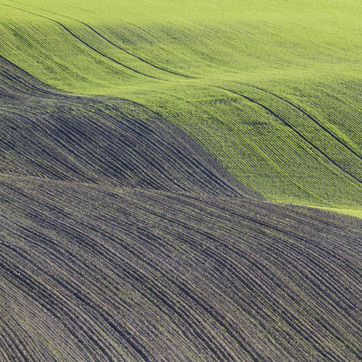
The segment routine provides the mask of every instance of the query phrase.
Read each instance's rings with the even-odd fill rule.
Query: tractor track
[[[362,185],[362,181],[354,175],[342,167],[335,161],[317,146],[313,143],[306,137],[300,132],[296,129],[287,121],[281,117],[272,110],[266,106],[259,102],[253,99],[238,92],[219,86],[214,87],[221,89],[239,96],[259,106],[265,110],[280,121],[285,125],[290,128],[293,132],[297,134],[299,138],[300,138],[314,149],[343,173],[348,175],[351,179],[355,180],[358,184]],[[358,156],[360,159],[362,157]]]

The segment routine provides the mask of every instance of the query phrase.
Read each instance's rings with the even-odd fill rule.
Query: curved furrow
[[[131,227],[132,225],[132,223],[131,223],[126,227]],[[124,230],[126,233],[127,228]],[[204,235],[209,237],[209,235],[205,235],[207,234]],[[103,219],[101,218],[101,220],[105,220]],[[195,221],[197,221],[196,218]],[[140,207],[141,207],[141,206],[140,205]]]
[[[251,98],[239,93],[223,87],[218,86],[216,87],[237,95],[242,97],[253,103],[258,105],[264,109],[269,113],[279,120],[296,133],[302,140],[308,144],[325,158],[343,173],[348,175],[350,178],[354,179],[357,183],[362,185],[362,181],[355,176],[347,170],[343,168],[335,161],[330,157],[322,150],[317,146],[310,141],[300,132],[296,129],[288,122],[282,118],[270,109],[261,103]]]
[[[0,172],[64,180],[97,183],[105,183],[122,186],[134,186],[151,189],[187,191],[217,194],[254,195],[236,181],[195,142],[188,136],[147,109],[133,102],[99,97],[77,97],[59,93],[39,96],[27,94],[21,82],[10,91],[5,83],[0,86],[16,97],[10,102],[4,103],[0,109],[3,119],[0,127],[4,137],[0,141],[0,149],[5,155],[0,161]],[[30,77],[3,60],[1,68],[18,74],[19,78],[29,80]]]
[[[30,274],[24,270],[22,271],[18,269],[13,270],[2,261],[1,265],[3,271],[8,271],[8,277],[14,285],[16,285],[18,290],[29,295],[34,303],[39,304],[42,308],[65,326],[68,332],[82,344],[84,348],[92,350],[91,355],[95,352],[99,355],[99,350],[106,360],[110,360],[119,354],[107,337],[102,339],[102,335],[96,327],[94,322],[77,308],[73,301],[70,301],[65,297],[60,296],[60,294],[54,291],[45,284],[40,282]],[[93,360],[100,360],[98,359],[93,357]],[[25,261],[22,257],[19,259]],[[57,286],[61,288],[60,284]]]
[[[362,311],[358,281],[362,272],[355,262],[360,258],[361,227],[359,222],[317,211],[270,204],[254,200],[177,193],[112,189],[102,186],[91,186],[35,180],[24,188],[21,181],[12,178],[12,182],[2,183],[2,200],[8,195],[12,204],[19,206],[6,213],[8,227],[11,231],[12,213],[16,214],[19,225],[28,223],[27,238],[22,237],[23,231],[19,229],[17,239],[21,240],[14,252],[29,242],[36,242],[23,268],[39,275],[45,283],[61,293],[70,305],[77,305],[76,312],[71,309],[67,313],[85,313],[92,317],[93,323],[104,331],[104,344],[109,337],[132,354],[137,345],[145,353],[141,360],[163,360],[164,342],[168,350],[191,361],[196,353],[200,360],[258,361],[263,360],[297,360],[313,355],[313,360],[358,361],[362,352],[358,343],[362,330],[362,320],[352,317]],[[46,256],[44,268],[31,261],[42,256],[40,246],[47,240],[60,240],[50,248],[56,254]],[[127,347],[125,333],[129,333],[135,347]],[[315,221],[311,226],[304,222],[311,213]],[[327,252],[340,249],[337,258]],[[161,343],[152,343],[154,334]],[[66,256],[73,254],[74,262]],[[120,319],[114,316],[123,311]]]
[[[69,34],[75,39],[97,54],[100,55],[105,58],[116,64],[120,65],[120,66],[129,70],[134,73],[153,79],[158,79],[158,78],[145,73],[141,72],[126,65],[109,56],[98,50],[90,44],[89,44],[85,41],[79,37],[66,26],[60,22],[48,17],[41,15],[37,13],[26,10],[21,8],[0,3],[0,5],[6,6],[9,7],[28,13],[48,20],[56,24],[66,31]]]
[[[153,68],[160,70],[167,73],[179,76],[186,78],[194,78],[187,75],[183,74],[164,68],[158,66],[126,50],[125,48],[121,47],[113,42],[94,28],[88,24],[71,17],[37,7],[28,5],[35,9],[64,18],[69,19],[83,25],[89,29],[99,37],[119,50],[135,59],[152,67]],[[13,3],[17,3],[21,5],[25,5],[23,3],[16,1],[11,0]],[[21,10],[26,11],[25,8]],[[42,15],[37,14],[40,16]]]
[[[0,92],[1,96],[0,101],[3,101],[2,95],[12,100],[16,100],[17,98],[33,96],[36,97],[47,97],[56,96],[60,94],[66,94],[60,90],[57,90],[41,82],[27,73],[23,70],[0,55],[0,80],[1,78]]]
[[[8,315],[6,316],[2,316],[1,321],[1,333],[2,341],[1,343],[4,351],[8,356],[7,361],[11,355],[12,360],[21,361],[26,361],[30,359],[34,360],[34,356],[31,355],[27,345],[29,341],[26,337],[17,335],[20,329],[16,322],[12,324]]]
[[[249,275],[251,278],[245,286],[247,289],[252,290],[258,289],[262,291],[265,296],[271,294],[271,290],[268,287],[269,283],[268,279],[263,283],[260,273],[261,269],[257,268],[259,272],[254,275],[249,271]],[[294,329],[296,333],[300,334],[304,337],[311,335],[315,335],[318,330],[318,327],[311,329],[307,326],[303,326],[303,324],[298,324]],[[297,321],[296,315],[291,314],[287,311],[283,312],[283,316],[286,320],[290,320]],[[279,302],[276,297],[271,299],[263,297],[264,301],[268,301],[269,306]],[[242,269],[245,272],[249,269],[238,267],[239,273]],[[233,275],[237,276],[237,272],[235,269]],[[257,267],[256,265],[252,263],[253,267]],[[280,308],[284,309],[281,303]],[[259,314],[260,314],[260,311],[256,310]],[[270,318],[270,316],[264,318]]]
[[[319,121],[314,117],[299,106],[284,98],[279,95],[276,94],[261,88],[253,85],[242,83],[240,83],[240,84],[257,89],[263,92],[271,95],[279,99],[295,108],[313,122],[336,141],[342,145],[350,152],[355,156],[361,160],[362,160],[362,156],[359,154],[348,145],[341,139],[339,138]]]
[[[332,275],[334,274],[334,271],[333,270],[329,270],[329,274]],[[299,253],[301,252],[299,251],[298,251]],[[298,254],[297,253],[297,255],[298,255]],[[316,263],[316,265],[317,265],[317,264]],[[338,294],[338,293],[337,292],[337,294]]]
[[[158,142],[162,142],[162,139],[150,128],[134,119],[127,119],[132,124],[126,127],[127,137],[131,138],[129,142],[140,143],[147,145],[147,149],[150,151],[159,152],[159,144],[149,142],[148,138],[146,138],[138,131],[134,131],[140,129],[144,132],[146,132],[148,136],[151,135],[158,138]],[[220,187],[225,187],[225,184],[221,178],[215,179],[213,174],[204,166],[203,161],[200,157],[190,157],[188,153],[185,153],[185,161],[188,163],[186,168],[182,170],[190,175],[190,179],[197,169],[203,170],[207,178],[214,179],[218,183]],[[170,168],[178,163],[177,158],[173,156],[175,153],[176,157],[179,152],[178,145],[174,143],[175,139],[170,138],[170,142],[169,146],[171,151],[168,157],[164,157],[164,162],[167,163],[166,168]],[[164,128],[159,133],[165,140],[169,134],[169,130],[161,124],[160,126]],[[187,144],[188,139],[184,139],[182,147],[183,147],[190,151],[190,156],[192,151]],[[132,140],[133,133],[135,136],[135,140]],[[121,127],[122,125],[117,124],[116,127]],[[181,138],[182,134],[176,135]],[[153,177],[157,180],[157,175]],[[133,151],[135,155],[138,153]],[[164,172],[160,172],[160,174],[164,174]],[[98,111],[98,115],[101,116],[101,115]],[[111,121],[108,118],[107,122]]]
[[[138,279],[137,276],[136,279]]]
[[[201,338],[199,337],[204,333],[200,331],[198,337]],[[134,277],[131,277],[131,275],[128,276],[132,278],[130,279],[134,279]],[[138,278],[137,276],[135,280],[139,279],[139,276]],[[100,255],[99,251],[98,254],[99,255]],[[200,334],[201,332],[201,335]]]
[[[134,285],[135,284],[131,282],[132,280],[136,281],[139,280],[139,276],[132,276],[132,274],[128,274],[129,283]],[[200,338],[203,333],[200,331],[198,335],[198,338]],[[165,296],[165,300],[169,300],[170,298],[170,296]],[[97,306],[97,303],[94,303],[94,301],[92,302],[93,306]],[[79,292],[77,296],[78,298],[80,297]],[[188,317],[188,321],[189,323],[191,322]],[[108,302],[107,305],[109,306]],[[84,300],[83,297],[82,299]],[[200,333],[200,332],[201,332],[201,336]],[[69,286],[68,287],[69,289]]]
[[[36,169],[38,173],[46,175],[50,171],[46,165],[42,165],[44,159],[51,157],[57,161],[52,163],[54,164],[50,177],[55,178],[64,179],[64,177],[76,179],[82,178],[84,180],[93,181],[87,174],[87,172],[82,170],[78,165],[72,165],[72,160],[68,158],[65,158],[63,153],[56,150],[54,150],[51,155],[47,150],[52,148],[52,145],[47,141],[54,136],[48,137],[44,146],[37,146],[33,139],[43,132],[43,128],[34,121],[34,119],[12,110],[8,110],[0,112],[7,115],[3,119],[3,130],[6,126],[6,123],[11,124],[14,120],[12,116],[16,115],[24,130],[22,133],[21,143],[16,143],[18,132],[15,127],[11,133],[7,132],[10,143],[6,143],[8,153],[18,148],[19,156],[23,159],[24,165],[20,171],[24,173],[29,172],[27,167]],[[81,157],[82,153],[77,153],[74,148],[70,149],[68,145],[58,138],[54,141],[61,144],[62,148],[67,150],[71,153],[75,153]],[[33,149],[33,155],[39,160],[35,161],[33,157],[29,159],[29,149]],[[67,170],[66,173],[57,167],[54,167],[56,163]],[[84,158],[81,160],[89,166],[93,165]],[[32,125],[30,129],[26,130],[26,125],[28,124]],[[74,144],[76,140],[71,140]],[[3,145],[6,141],[2,140]]]
[[[268,158],[268,178],[287,176],[286,167],[297,159],[312,153],[305,166],[292,176],[301,175],[309,167],[324,166],[319,175],[333,174],[358,191],[361,178],[352,172],[358,160],[347,171],[329,152],[298,128],[300,119],[324,131],[304,109],[271,93],[260,100],[261,89],[238,92],[218,87],[206,95],[215,108],[209,108],[206,101],[192,105],[194,83],[179,96],[186,103],[165,104],[165,113],[154,112],[135,102],[107,97],[74,96],[46,86],[0,57],[0,213],[0,338],[0,357],[7,361],[145,361],[256,362],[313,361],[356,362],[362,360],[362,224],[359,220],[312,209],[263,202],[239,183],[189,136],[166,121],[161,115],[198,119],[191,127],[219,131],[232,138],[227,145],[231,147],[250,138],[250,149],[259,152],[257,157],[247,158],[248,146],[239,146],[238,156],[230,163],[251,172],[259,165],[258,160]],[[67,39],[76,38],[76,46],[105,66],[102,57],[116,63],[121,54],[111,30],[108,39],[97,28],[82,22],[77,29],[70,21],[63,23],[41,15],[53,32]],[[277,152],[278,144],[259,146],[258,136],[267,143],[272,138],[269,133],[288,126],[286,145]],[[217,61],[219,55],[193,42],[189,51],[207,64]],[[162,70],[125,51],[122,59],[141,70]],[[162,27],[158,31],[183,42],[192,32]],[[198,32],[206,36],[208,45],[218,31],[201,27]],[[228,153],[210,133],[206,141]],[[239,101],[213,100],[217,91],[222,99],[225,93]],[[27,28],[17,24],[8,31],[14,35]],[[282,157],[288,147],[294,152],[292,161]],[[287,110],[298,117],[294,123],[286,114]],[[168,85],[173,93],[181,85],[176,83]],[[297,189],[311,184],[294,182]],[[209,92],[209,86],[200,84],[203,92]],[[270,96],[278,105],[269,107]],[[309,150],[298,151],[299,143]]]

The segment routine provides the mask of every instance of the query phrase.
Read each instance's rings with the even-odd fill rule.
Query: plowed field
[[[22,1],[1,0],[0,39],[0,54],[38,79],[52,86],[78,94],[106,95],[129,100],[143,105],[188,134],[242,184],[270,201],[361,211],[362,199],[361,91],[362,81],[360,68],[362,33],[361,23],[362,9],[358,1],[303,0],[296,3],[282,0],[268,1],[241,0],[207,1],[135,0],[131,3],[113,0],[99,1],[50,0],[46,2],[35,0]]]
[[[361,217],[362,193],[361,23],[362,9],[358,1],[317,1],[191,0],[78,1],[0,0],[0,362],[200,361],[267,362],[353,362],[362,361],[362,220],[324,210],[329,208]]]
[[[13,361],[274,361],[359,361],[362,357],[362,286],[362,221],[321,211],[289,206],[279,206],[251,199],[128,189],[117,189],[52,181],[16,181],[10,176],[0,183],[1,234],[0,255],[0,324],[2,360]]]

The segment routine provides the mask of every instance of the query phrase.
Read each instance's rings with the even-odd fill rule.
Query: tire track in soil
[[[355,180],[358,184],[362,185],[362,181],[355,176],[351,173],[340,166],[331,158],[323,151],[315,145],[304,136],[288,122],[282,118],[272,110],[261,103],[253,99],[242,94],[229,89],[218,86],[213,87],[218,88],[234,94],[239,96],[251,102],[252,103],[256,104],[265,110],[279,120],[288,127],[295,133],[305,142],[308,144],[325,158],[343,173],[347,174],[351,178]]]
[[[110,44],[128,55],[134,58],[139,60],[144,63],[154,68],[168,73],[186,78],[192,79],[193,77],[182,74],[160,67],[149,62],[140,57],[137,56],[129,52],[123,48],[117,45],[99,32],[89,25],[81,21],[71,17],[64,15],[63,15],[47,10],[37,7],[32,6],[32,7],[48,13],[56,15],[61,17],[66,18],[79,23],[83,25],[88,28],[97,35]],[[22,3],[17,1],[11,0],[13,2],[22,5],[26,5]]]
[[[263,92],[271,95],[279,99],[292,106],[292,107],[296,109],[312,121],[325,132],[330,135],[333,139],[345,147],[351,153],[362,161],[362,156],[356,152],[342,140],[335,135],[326,127],[317,120],[317,119],[297,105],[286,99],[276,94],[259,87],[244,83],[237,83],[246,86],[257,89]]]
[[[32,79],[2,60],[4,72],[16,72],[12,87],[4,86],[0,93],[15,96],[12,101],[2,106],[5,112],[15,112],[8,128],[1,124],[10,140],[5,147],[12,147],[37,131],[47,147],[58,138],[62,137],[62,147],[75,150],[80,162],[93,149],[81,140],[102,140],[104,152],[82,164],[85,170],[107,158],[104,172],[108,172],[117,157],[122,159],[124,165],[131,164],[144,150],[132,146],[144,143],[154,159],[141,170],[148,179],[150,188],[128,188],[122,183],[111,183],[104,177],[97,183],[86,184],[36,177],[0,176],[0,289],[2,298],[18,313],[18,320],[27,320],[71,361],[200,361],[297,361],[303,360],[356,362],[362,359],[362,267],[362,221],[318,210],[274,204],[250,198],[248,193],[183,133],[134,103],[99,97],[72,97],[65,94],[27,95],[27,90],[38,93],[36,87],[27,87],[23,79]],[[14,335],[3,343],[2,349],[13,350],[18,359],[33,361],[39,353],[45,361],[55,352],[38,348],[35,353],[25,330],[13,328]],[[173,164],[176,170],[165,178],[169,184],[161,191],[154,173]],[[27,148],[39,140],[32,137],[27,140]],[[32,153],[44,158],[41,147]],[[186,177],[171,182],[180,172]],[[115,133],[123,135],[123,139],[109,136]],[[116,154],[112,159],[104,157],[111,152]],[[71,351],[77,351],[77,357],[72,357]],[[31,157],[27,164],[36,163]],[[26,130],[26,122],[33,126]],[[40,165],[46,170],[49,165]]]
[[[48,20],[58,25],[62,28],[73,37],[87,47],[96,53],[113,62],[135,73],[154,79],[160,79],[142,72],[136,70],[130,67],[103,53],[92,46],[76,35],[67,27],[61,23],[48,17],[20,8],[0,3],[0,5],[5,6],[19,10]]]

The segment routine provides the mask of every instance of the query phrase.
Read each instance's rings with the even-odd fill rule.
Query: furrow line
[[[326,127],[314,117],[310,114],[297,105],[286,99],[276,94],[256,86],[251,85],[244,83],[238,83],[240,84],[257,89],[263,92],[271,95],[283,101],[299,111],[304,115],[311,120],[316,124],[324,131],[328,134],[335,140],[339,143],[343,145],[345,148],[362,161],[362,156],[356,152],[342,140],[335,135]]]
[[[61,23],[48,17],[20,8],[13,6],[12,6],[5,4],[0,4],[1,5],[13,8],[40,17],[48,20],[58,25],[62,28],[73,37],[87,47],[96,53],[113,62],[131,71],[144,76],[149,77],[147,78],[158,79],[156,77],[143,73],[132,68],[126,65],[103,53],[92,46],[74,34],[71,30]]]
[[[258,105],[264,109],[269,113],[286,125],[288,127],[302,139],[313,148],[316,150],[335,166],[343,173],[347,174],[350,178],[354,179],[358,184],[362,185],[362,181],[356,177],[348,171],[339,166],[337,163],[318,147],[315,145],[299,132],[299,131],[292,127],[290,123],[283,119],[270,109],[264,105],[259,102],[256,101],[251,98],[237,92],[218,86],[214,86],[217,88],[222,89],[231,93],[235,94],[244,98],[253,103]]]

